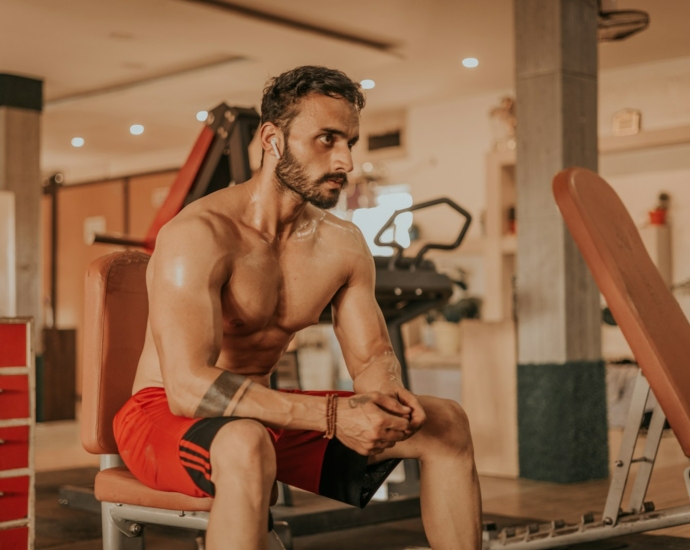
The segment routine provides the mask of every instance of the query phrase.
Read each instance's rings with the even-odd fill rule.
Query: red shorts
[[[210,448],[214,437],[220,428],[238,417],[188,418],[173,415],[170,411],[164,388],[151,387],[143,389],[129,399],[114,418],[114,433],[122,459],[133,474],[145,485],[158,490],[178,492],[196,497],[214,496],[215,491],[211,478]],[[275,448],[277,463],[277,480],[302,489],[363,508],[400,460],[392,459],[369,465],[367,457],[360,455],[346,447],[336,439],[326,440],[321,432],[303,430],[267,429]],[[304,394],[321,396],[331,393],[349,397],[351,392],[330,392],[298,391]]]

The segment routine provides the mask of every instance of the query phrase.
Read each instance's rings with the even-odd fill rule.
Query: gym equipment
[[[157,213],[143,240],[120,236],[101,234],[95,235],[95,242],[143,248],[149,253],[153,251],[158,231],[185,206],[195,200],[220,189],[247,181],[252,176],[248,154],[248,147],[259,125],[260,117],[254,108],[230,107],[222,103],[209,112],[205,125],[199,135],[185,163],[180,170],[164,202]]]
[[[573,168],[556,174],[553,183],[554,195],[569,230],[579,248],[627,341],[641,369],[636,384],[604,509],[600,519],[591,514],[583,515],[579,523],[569,525],[560,519],[544,525],[532,524],[519,529],[505,529],[499,533],[492,524],[485,526],[483,549],[533,550],[557,547],[690,523],[690,505],[658,510],[645,499],[666,417],[670,424],[686,456],[690,457],[690,378],[687,373],[690,362],[690,325],[646,251],[634,222],[613,189],[595,173],[581,168]],[[652,391],[657,400],[642,455],[634,458],[634,451],[647,401]],[[632,463],[640,464],[626,508],[621,506]],[[690,467],[682,473],[690,498]]]
[[[158,524],[205,531],[213,498],[196,498],[178,493],[154,490],[139,482],[122,463],[113,434],[113,417],[129,398],[144,340],[148,316],[148,304],[145,276],[149,255],[134,251],[122,251],[98,258],[89,267],[86,282],[85,303],[86,318],[84,340],[85,359],[84,364],[81,437],[84,448],[90,453],[101,455],[101,471],[96,475],[94,492],[102,517],[104,550],[138,550],[144,548],[143,532],[146,524]],[[291,538],[288,527],[282,523],[277,526],[284,534],[285,547],[274,530],[269,535],[271,550],[291,550]],[[60,499],[70,497],[61,492]]]

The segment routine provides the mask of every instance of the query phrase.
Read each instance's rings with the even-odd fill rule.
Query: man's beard
[[[340,192],[347,187],[347,175],[343,172],[327,173],[312,182],[307,176],[304,167],[292,156],[286,142],[283,154],[276,167],[276,176],[281,185],[299,195],[302,199],[322,209],[329,209],[335,206],[339,200]],[[321,184],[329,181],[341,182],[341,189],[322,189]]]

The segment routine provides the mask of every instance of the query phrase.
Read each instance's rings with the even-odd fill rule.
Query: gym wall
[[[99,230],[105,223],[105,232],[127,234],[135,238],[144,236],[161,202],[165,197],[176,176],[176,171],[165,172],[61,187],[58,192],[58,222],[57,315],[55,319],[56,328],[76,328],[77,361],[76,370],[76,395],[81,396],[82,348],[84,293],[84,278],[89,263],[98,257],[119,249],[115,245],[88,244],[85,238],[90,226]],[[50,282],[50,233],[51,229],[50,212],[50,196],[43,196],[44,254],[43,293],[45,306],[49,305]],[[46,311],[46,320],[51,319],[51,312]]]

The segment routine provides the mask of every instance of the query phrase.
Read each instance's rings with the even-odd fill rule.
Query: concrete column
[[[41,220],[40,211],[42,191],[40,168],[40,122],[42,107],[42,81],[8,74],[0,74],[0,190],[12,192],[15,198],[16,276],[16,312],[18,316],[29,316],[34,318],[34,348],[41,354],[40,332],[43,324],[41,286]]]
[[[601,360],[599,293],[555,206],[551,186],[552,177],[563,168],[576,165],[597,171],[597,0],[516,0],[517,151],[518,291],[518,414],[520,475],[527,478],[561,482],[572,482],[607,477],[608,457],[604,364]]]

